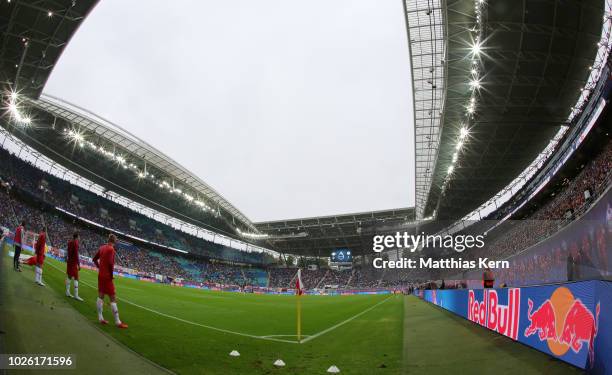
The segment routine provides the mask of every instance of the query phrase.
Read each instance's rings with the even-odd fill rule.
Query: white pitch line
[[[120,301],[135,306],[152,313],[182,322],[188,324],[221,332],[231,334],[258,339],[295,344],[299,343],[296,341],[284,340],[266,336],[260,336],[243,333],[224,329],[195,322],[161,312],[132,302],[123,298],[116,298]],[[79,283],[87,286],[93,289],[98,289],[90,284],[79,279]],[[62,270],[51,263],[47,263],[52,267],[60,271]]]
[[[306,338],[300,341],[301,343],[305,343],[312,340],[333,330],[340,327],[345,324],[351,321],[368,312],[391,299],[393,297],[388,297],[383,300],[379,302],[367,309],[341,322],[335,325],[317,333]]]
[[[292,334],[290,335],[271,335],[261,336],[265,338],[276,337],[296,337],[299,335]],[[300,337],[308,337],[311,335],[303,335]]]
[[[288,340],[278,339],[267,336],[260,336],[243,333],[224,329],[195,322],[164,313],[135,303],[122,298],[117,298],[124,302],[140,308],[147,311],[169,318],[189,324],[213,330],[225,333],[231,334],[258,339],[274,341],[288,343],[297,344],[297,342]]]
[[[312,335],[303,335],[304,339],[299,342],[274,338],[277,337],[293,337],[298,335],[271,335],[261,336],[248,334],[224,329],[199,323],[191,321],[155,310],[132,302],[123,298],[116,298],[121,301],[150,312],[167,318],[172,319],[188,324],[221,332],[246,337],[264,340],[294,344],[303,344],[329,332],[349,322],[370,311],[383,303],[387,302],[392,297],[388,297],[363,311],[331,327]],[[79,282],[93,289],[97,289],[96,287],[80,279]],[[52,267],[60,271],[61,273],[62,270],[51,263],[47,263]]]

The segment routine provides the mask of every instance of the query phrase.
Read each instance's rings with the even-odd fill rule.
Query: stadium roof
[[[43,95],[38,99],[22,98],[20,105],[30,109],[34,124],[44,124],[33,131],[27,127],[8,127],[10,131],[39,152],[67,168],[76,171],[84,177],[135,201],[155,208],[163,212],[176,215],[185,213],[184,209],[188,202],[195,207],[197,202],[205,215],[223,217],[234,226],[241,224],[242,229],[256,230],[248,218],[202,180],[159,150],[117,125],[103,119],[81,108],[48,95]],[[219,227],[198,215],[184,215],[202,222],[194,222],[223,231],[228,232],[227,228]]]
[[[567,120],[586,82],[597,51],[603,25],[604,1],[554,0],[493,1],[455,0],[446,1],[443,9],[440,0],[406,1],[407,20],[415,94],[417,219],[435,214],[438,219],[458,219],[494,195],[516,177],[539,154]]]
[[[98,1],[94,0],[42,0],[36,1],[6,0],[0,2],[0,82],[7,84],[21,93],[34,98],[38,98],[51,72],[63,50],[86,16],[91,11]]]
[[[225,233],[261,244],[265,242],[277,251],[294,254],[328,256],[330,251],[339,247],[349,247],[356,255],[371,251],[371,237],[374,232],[397,231],[398,227],[414,223],[414,208],[404,208],[337,215],[253,223],[243,214],[203,181],[166,155],[120,127],[85,110],[43,93],[38,100],[20,96],[20,105],[32,119],[31,126],[12,125],[7,121],[1,124],[8,132],[53,161],[99,185],[137,202],[188,222]],[[231,233],[209,221],[211,214],[215,216],[218,210],[239,231]],[[204,203],[213,210],[196,211],[204,215],[194,215],[185,208],[194,206],[184,198],[188,195]]]
[[[132,200],[188,222],[231,235],[255,242],[265,241],[277,251],[295,254],[328,256],[330,251],[338,247],[348,247],[357,254],[371,250],[371,236],[374,230],[383,230],[414,222],[414,208],[404,208],[337,215],[262,222],[254,224],[243,214],[198,177],[164,154],[124,129],[85,110],[51,96],[43,94],[38,100],[20,96],[20,106],[32,119],[32,126],[11,126],[9,121],[2,123],[6,130],[46,157],[93,182]],[[187,212],[187,195],[211,208],[196,216]],[[238,232],[228,233],[227,228],[217,226],[209,220],[220,211]]]
[[[413,223],[415,215],[414,208],[399,208],[397,209],[365,212],[326,216],[269,221],[254,223],[258,230],[269,235],[267,239],[277,251],[300,255],[314,255],[326,257],[336,248],[350,248],[355,255],[372,252],[372,234],[377,233],[394,232]]]

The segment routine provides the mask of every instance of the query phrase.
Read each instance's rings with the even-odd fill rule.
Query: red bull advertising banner
[[[460,290],[427,290],[414,293],[425,300],[463,317],[474,323],[541,351],[580,368],[596,374],[612,374],[612,282],[592,280],[561,284],[515,288]]]

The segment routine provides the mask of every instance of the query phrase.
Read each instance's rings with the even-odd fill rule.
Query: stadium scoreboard
[[[340,248],[333,250],[331,254],[330,259],[332,263],[352,263],[352,252],[347,248]]]

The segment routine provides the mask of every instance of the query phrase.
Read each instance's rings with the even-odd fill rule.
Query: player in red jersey
[[[67,258],[66,256],[67,272],[66,270],[67,276],[65,281],[66,289],[66,296],[73,298],[73,296],[70,292],[70,288],[71,280],[73,280],[74,288],[74,297],[76,300],[83,301],[83,299],[79,296],[78,292],[79,278],[78,272],[80,271],[79,252],[79,235],[76,231],[73,235],[73,239],[68,242],[67,249]]]
[[[35,257],[36,261],[35,270],[35,282],[41,286],[46,286],[42,280],[43,266],[45,257],[46,235],[47,229],[44,225],[41,231],[35,244]]]
[[[16,228],[14,238],[14,254],[13,263],[15,271],[21,272],[21,269],[19,261],[22,248],[22,238],[24,234],[25,228],[25,221],[22,221],[20,225]]]
[[[115,287],[113,281],[113,275],[115,256],[115,251],[114,247],[117,240],[115,234],[109,234],[108,243],[100,247],[93,259],[93,261],[99,270],[98,275],[98,296],[96,304],[97,306],[98,319],[101,324],[109,324],[104,318],[103,315],[104,295],[108,295],[111,302],[111,308],[115,321],[115,325],[119,328],[128,328],[127,324],[121,322],[116,302]]]

